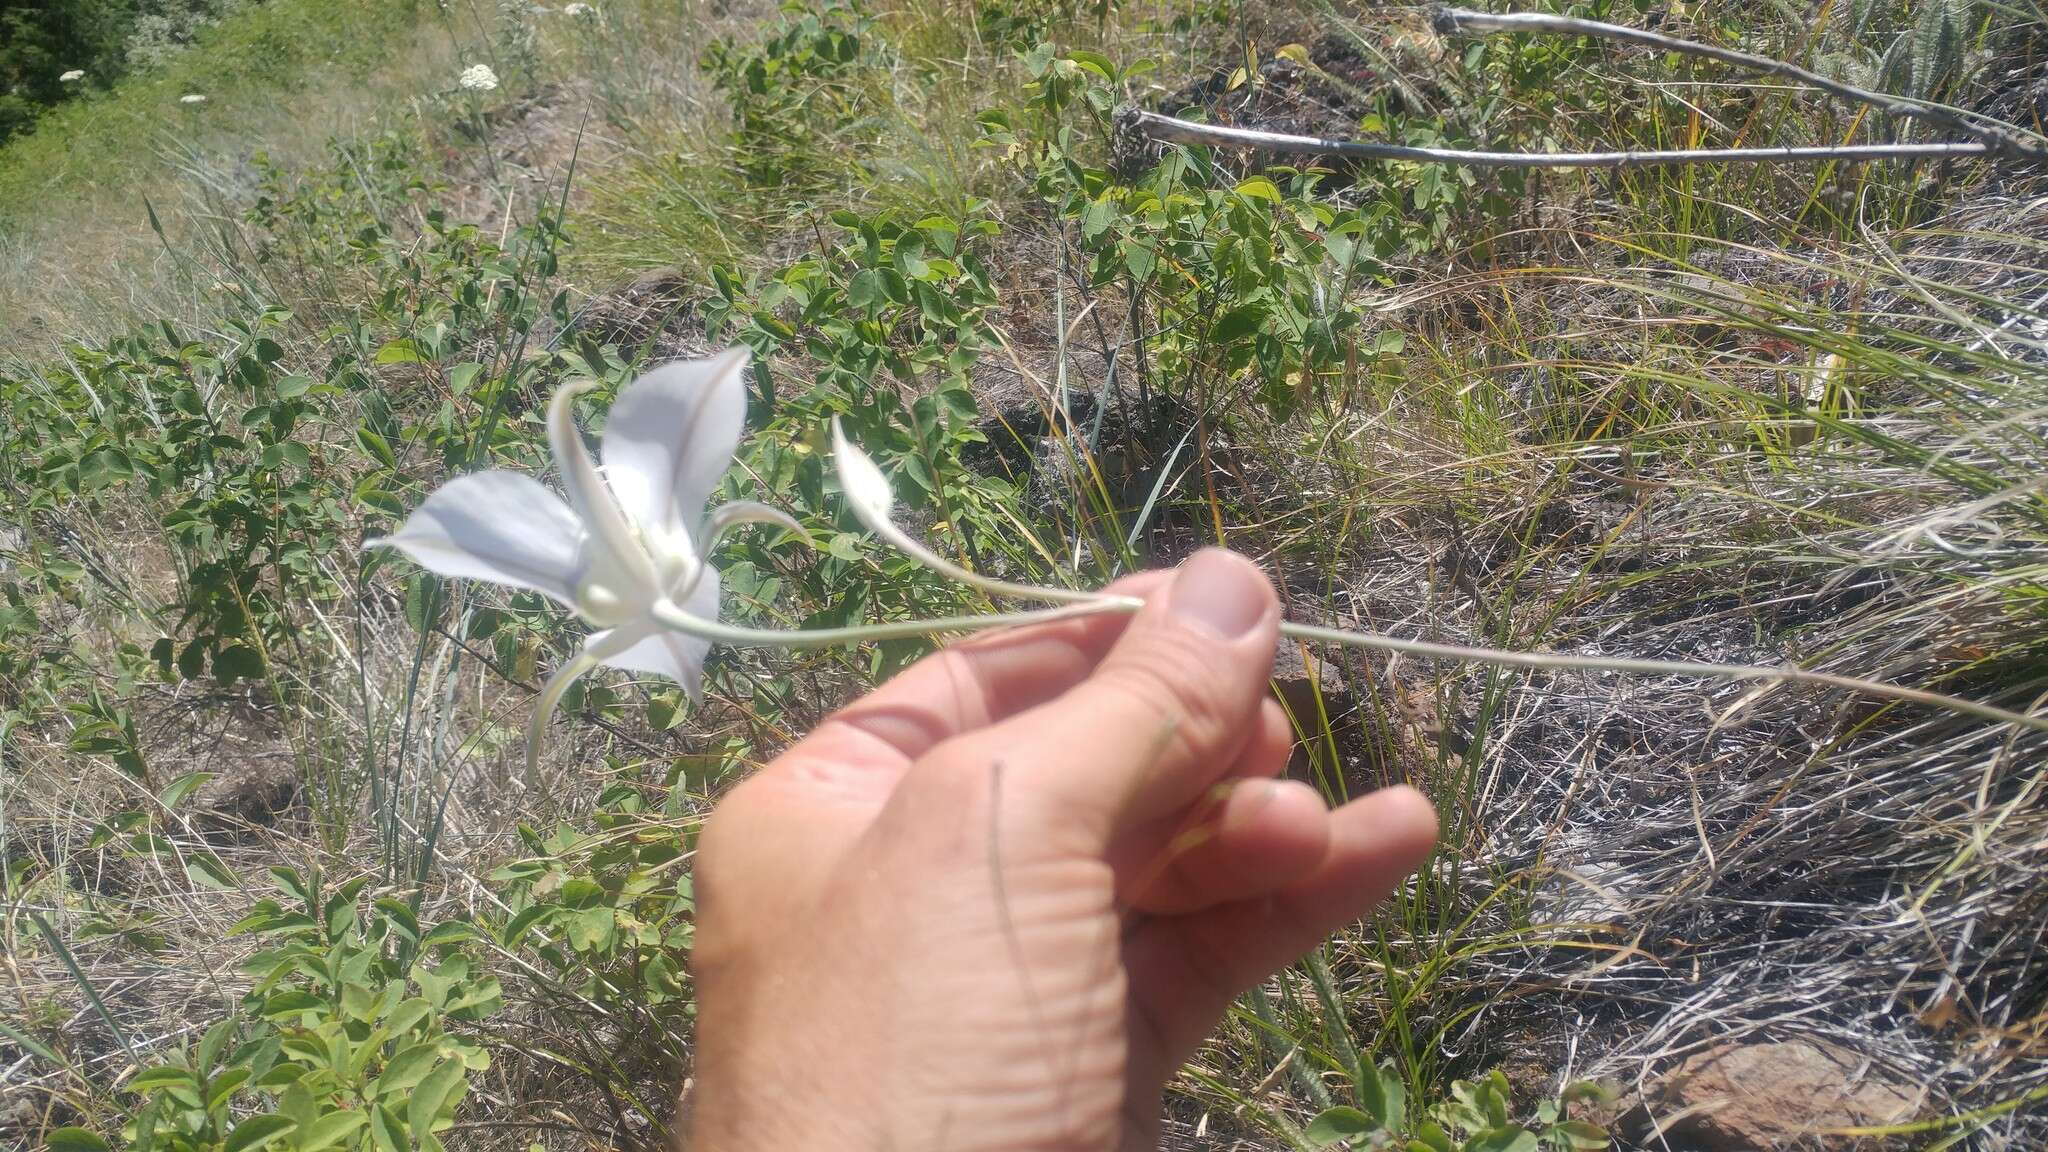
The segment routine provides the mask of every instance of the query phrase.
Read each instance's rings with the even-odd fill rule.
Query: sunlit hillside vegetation
[[[0,1144],[33,1150],[666,1148],[692,1049],[690,853],[721,792],[936,638],[800,651],[715,648],[701,706],[667,680],[601,673],[572,688],[531,770],[523,737],[539,689],[584,631],[541,596],[440,579],[363,546],[452,474],[494,466],[548,476],[546,398],[574,383],[588,428],[642,367],[743,341],[755,351],[749,430],[725,492],[779,507],[803,528],[734,532],[719,553],[726,619],[782,628],[987,613],[992,600],[873,543],[848,509],[826,456],[834,417],[889,471],[904,522],[948,559],[1021,582],[1087,588],[1220,542],[1260,561],[1301,623],[1490,649],[1812,669],[2039,714],[2048,691],[2048,181],[2024,158],[1683,164],[1538,172],[1162,145],[1133,131],[1129,108],[1278,131],[1445,148],[1552,152],[1939,141],[1952,135],[1710,61],[1572,35],[1444,36],[1422,8],[1219,0],[795,0],[767,3],[268,0],[229,7],[194,40],[44,112],[0,156]],[[1301,736],[1293,770],[1337,799],[1395,780],[1425,787],[1444,816],[1443,849],[1395,902],[1243,1001],[1172,1093],[1170,1138],[1186,1149],[2033,1148],[2048,1140],[2048,735],[2017,724],[1825,686],[1472,662],[1289,643],[1274,678]],[[2034,133],[2048,113],[2048,15],[2029,2],[1635,3],[1576,4],[1570,13],[1761,54]],[[1805,1086],[1729,1108],[1742,1083]]]

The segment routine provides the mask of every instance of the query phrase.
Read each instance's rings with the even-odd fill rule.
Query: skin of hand
[[[686,1147],[703,1152],[806,1149],[942,1152],[1152,1149],[1157,1138],[1163,1087],[1239,995],[1381,901],[1430,851],[1438,827],[1431,805],[1413,788],[1388,788],[1330,811],[1310,786],[1281,779],[1293,733],[1268,687],[1280,611],[1271,584],[1247,559],[1208,549],[1171,572],[1147,573],[1115,586],[1148,602],[1137,615],[1087,617],[980,638],[939,651],[833,717],[722,800],[703,832],[695,865],[698,1052],[685,1114]]]

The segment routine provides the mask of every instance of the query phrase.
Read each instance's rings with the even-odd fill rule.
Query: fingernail
[[[1227,641],[1245,636],[1259,623],[1265,613],[1267,594],[1263,578],[1249,561],[1223,550],[1211,548],[1200,551],[1180,565],[1172,586],[1168,606],[1171,617],[1206,628]]]

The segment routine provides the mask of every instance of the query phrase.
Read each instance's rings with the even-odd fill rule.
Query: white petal
[[[537,782],[538,759],[547,723],[570,687],[579,679],[610,656],[629,648],[647,633],[648,625],[643,625],[592,633],[577,652],[556,671],[545,684],[529,720],[526,745],[527,780]]]
[[[743,431],[747,402],[745,374],[751,353],[743,344],[706,359],[673,362],[648,372],[622,390],[608,417],[600,445],[606,479],[628,517],[672,536],[694,534],[703,505],[729,466]]]
[[[893,491],[886,477],[872,460],[845,436],[840,422],[836,416],[833,422],[834,460],[840,483],[857,518],[872,531],[887,537],[894,535],[891,515]]]
[[[547,434],[570,502],[594,543],[606,553],[617,578],[629,582],[633,587],[613,589],[616,594],[658,595],[654,565],[628,523],[589,454],[573,419],[573,398],[588,387],[587,383],[561,386],[552,397],[547,418]]]
[[[602,662],[607,666],[643,673],[665,676],[680,683],[693,701],[702,699],[702,665],[711,645],[708,640],[663,630],[616,655],[603,657]],[[708,620],[716,620],[719,606],[718,572],[706,565],[695,589],[682,606],[687,613]],[[592,648],[597,646],[593,636]]]
[[[581,525],[565,503],[532,477],[508,471],[485,471],[456,477],[433,492],[392,536],[366,542],[366,547],[391,547],[439,575],[485,580],[541,592],[573,608]]]

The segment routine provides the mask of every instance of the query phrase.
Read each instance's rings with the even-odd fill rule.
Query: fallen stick
[[[1884,159],[1986,156],[1995,151],[1984,142],[1592,152],[1526,153],[1417,147],[1269,132],[1262,130],[1204,124],[1140,110],[1131,121],[1136,131],[1155,141],[1251,149],[1283,155],[1314,156],[1337,154],[1365,159],[1443,163],[1475,167],[1536,168],[1633,167],[1695,162],[1746,163],[1838,161],[1853,162]]]
[[[1893,117],[1918,119],[1970,137],[1984,144],[1992,155],[2039,162],[2048,161],[2048,146],[2008,127],[1972,119],[1942,106],[1854,86],[1781,60],[1695,42],[1650,31],[1585,19],[1537,13],[1494,14],[1447,7],[1435,9],[1432,25],[1441,36],[1530,32],[1591,36],[1711,59],[1756,72],[1782,77],[1851,102],[1867,105]]]

